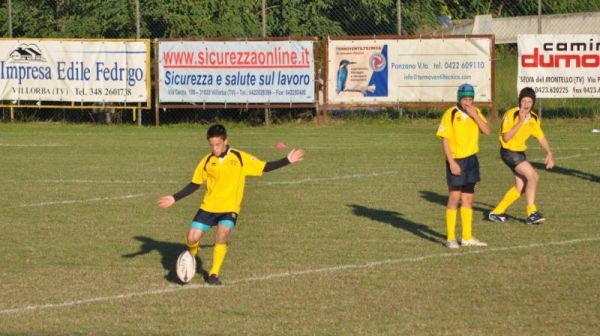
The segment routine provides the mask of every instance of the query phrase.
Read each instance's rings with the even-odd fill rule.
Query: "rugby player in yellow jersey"
[[[501,146],[500,152],[502,160],[513,172],[515,179],[515,185],[508,190],[498,205],[488,215],[489,220],[496,222],[505,222],[509,219],[505,213],[509,206],[513,204],[524,192],[526,199],[526,224],[539,224],[545,221],[544,216],[538,210],[535,204],[536,191],[539,177],[531,164],[527,160],[525,153],[527,147],[526,142],[532,135],[537,139],[546,154],[545,163],[547,169],[551,169],[554,165],[553,155],[548,142],[541,128],[541,121],[538,115],[532,110],[535,103],[536,95],[533,89],[527,87],[522,89],[519,95],[519,106],[506,111],[503,117],[499,138]]]
[[[484,116],[474,104],[474,98],[475,94],[473,86],[469,84],[463,84],[458,87],[457,96],[458,104],[450,108],[444,112],[436,135],[441,139],[443,149],[446,159],[446,176],[449,193],[446,211],[447,240],[445,246],[452,249],[459,248],[455,233],[457,221],[458,205],[461,204],[460,210],[462,229],[462,237],[460,245],[465,246],[487,246],[487,244],[472,236],[472,222],[473,212],[472,207],[475,184],[480,180],[479,163],[476,153],[479,149],[479,133],[490,135],[490,129]]]
[[[207,132],[207,140],[212,152],[202,158],[196,168],[190,183],[177,193],[161,197],[158,201],[158,207],[167,208],[171,206],[177,201],[189,195],[198,189],[202,183],[206,183],[206,192],[202,202],[192,222],[186,237],[186,244],[191,254],[196,257],[201,236],[212,227],[217,226],[213,251],[213,263],[206,281],[212,285],[222,285],[219,276],[220,270],[226,254],[230,233],[236,223],[239,214],[244,191],[246,176],[261,176],[262,174],[302,160],[305,152],[301,149],[293,149],[282,159],[269,162],[262,161],[245,152],[229,147],[226,129],[221,125],[212,125]]]

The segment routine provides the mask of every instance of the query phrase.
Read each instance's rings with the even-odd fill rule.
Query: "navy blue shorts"
[[[473,186],[480,181],[480,172],[478,159],[476,155],[473,155],[468,157],[460,159],[455,160],[461,169],[461,175],[452,175],[448,161],[446,161],[446,175],[448,187],[452,189],[462,188],[468,186]]]
[[[226,226],[229,230],[233,229],[236,223],[238,215],[233,212],[219,213],[215,213],[209,212],[199,209],[194,218],[191,224],[191,228],[198,229],[205,232],[209,230],[212,227],[219,225]]]
[[[522,152],[512,151],[501,147],[500,151],[500,155],[503,162],[514,172],[515,172],[515,168],[521,163],[527,161],[527,159],[525,153],[526,152]]]

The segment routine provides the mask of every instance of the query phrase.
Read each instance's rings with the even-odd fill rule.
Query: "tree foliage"
[[[262,0],[179,0],[175,1],[153,0],[12,0],[13,37],[115,38],[136,38],[136,23],[135,2],[140,2],[141,37],[151,38],[166,37],[172,38],[231,37],[258,37],[262,35]],[[454,0],[266,0],[267,24],[266,31],[268,36],[376,35],[398,33],[398,12],[401,12],[402,32],[412,34],[423,33],[439,27],[438,16],[449,16],[454,20],[471,19],[480,14],[490,14],[496,17],[531,15],[537,15],[537,1],[527,0],[474,0],[468,1]],[[543,0],[543,14],[551,14],[596,11],[600,11],[600,0]],[[8,36],[7,1],[3,0],[0,4],[0,34]]]

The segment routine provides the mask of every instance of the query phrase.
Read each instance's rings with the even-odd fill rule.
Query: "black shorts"
[[[202,231],[208,231],[212,227],[219,225],[223,225],[231,230],[235,226],[238,216],[236,213],[232,212],[220,213],[216,213],[208,212],[202,209],[199,209],[196,214],[191,224],[191,228],[198,229]]]
[[[526,152],[522,152],[512,151],[501,147],[500,151],[500,155],[503,162],[514,172],[515,172],[515,168],[521,163],[527,161],[527,159],[525,153]]]
[[[446,161],[446,175],[448,187],[451,189],[461,188],[469,185],[473,185],[480,181],[480,172],[478,159],[476,155],[473,155],[468,157],[460,159],[455,160],[461,169],[461,175],[452,175],[448,161]]]

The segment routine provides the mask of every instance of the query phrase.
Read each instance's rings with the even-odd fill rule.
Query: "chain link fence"
[[[494,34],[499,45],[497,56],[500,68],[506,63],[516,62],[516,35],[524,33],[600,34],[600,0],[516,0],[512,1],[482,0],[463,1],[453,0],[249,0],[188,0],[170,1],[148,0],[2,0],[0,4],[0,35],[5,38],[183,38],[250,37],[373,35],[391,35],[396,34],[415,35]],[[1,108],[0,120],[52,120],[82,122],[111,122],[132,123],[136,118],[131,111],[121,111],[16,109],[9,112],[7,108]],[[229,111],[173,110],[161,111],[160,122],[198,122],[224,118],[262,122],[263,111],[243,110]],[[271,113],[275,121],[310,117],[315,114],[304,110],[279,110]],[[510,90],[514,91],[514,75],[497,75],[496,90],[504,90],[503,82],[509,83]],[[154,124],[154,112],[143,111],[143,124]],[[503,108],[510,104],[510,98],[505,98],[496,105]],[[594,109],[593,104],[583,103],[584,109]],[[497,97],[512,96],[501,92]]]

